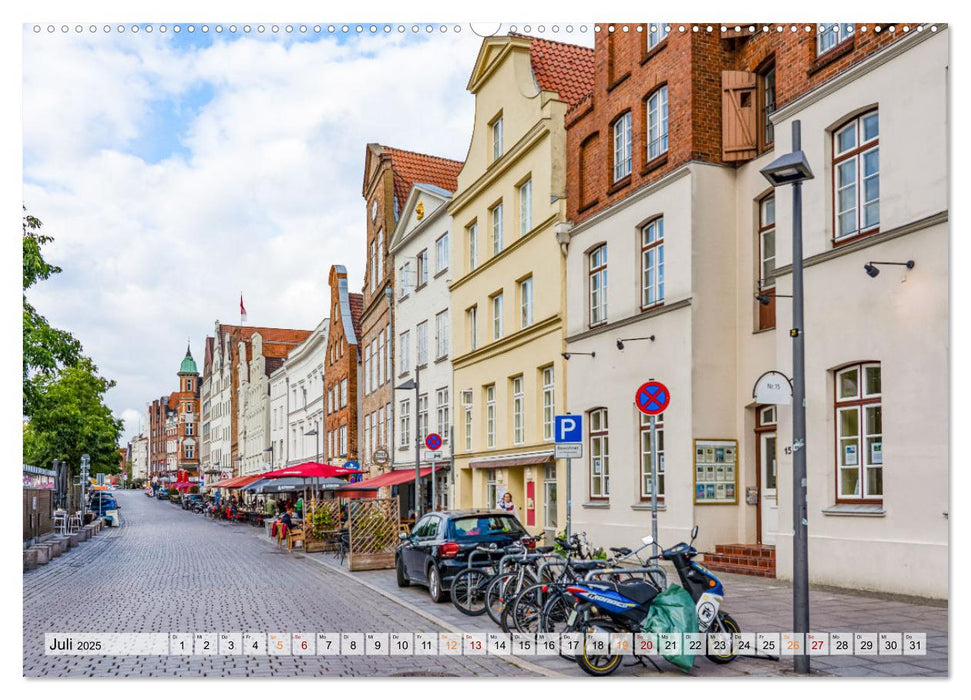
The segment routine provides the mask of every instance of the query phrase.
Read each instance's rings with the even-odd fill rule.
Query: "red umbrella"
[[[270,479],[288,477],[321,478],[336,477],[362,473],[361,471],[317,462],[307,462],[296,466],[282,468],[262,474],[261,477]]]

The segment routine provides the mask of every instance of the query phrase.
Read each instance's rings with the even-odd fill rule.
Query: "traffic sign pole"
[[[651,464],[651,505],[653,546],[656,551],[660,549],[658,541],[658,503],[657,499],[658,483],[658,464],[656,416],[664,412],[669,405],[671,396],[667,387],[660,382],[652,380],[641,385],[635,393],[635,404],[640,412],[650,417]]]
[[[572,486],[572,458],[566,458],[566,497],[567,501],[566,520],[566,537],[569,542],[571,536],[572,504],[571,496]]]
[[[652,523],[652,536],[654,540],[654,547],[658,549],[658,513],[657,490],[658,483],[657,476],[658,467],[657,460],[656,416],[651,414],[650,419],[651,461],[651,501]]]

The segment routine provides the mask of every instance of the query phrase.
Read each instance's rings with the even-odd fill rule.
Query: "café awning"
[[[469,461],[472,468],[499,468],[523,466],[536,466],[548,463],[554,459],[554,453],[551,451],[545,451],[528,454],[512,455],[507,457],[489,458]]]
[[[262,475],[249,475],[222,480],[211,485],[210,488],[241,488],[250,484],[260,479]]]
[[[358,470],[316,462],[308,462],[271,471],[259,475],[260,478],[270,479],[291,477],[312,478],[323,478],[344,476],[362,473]]]
[[[407,469],[393,470],[381,475],[339,488],[335,491],[340,497],[349,498],[367,498],[374,497],[380,488],[408,483],[415,481],[415,469]],[[420,478],[426,478],[432,473],[432,467],[428,467],[420,469]],[[436,471],[446,468],[443,466],[437,466]]]

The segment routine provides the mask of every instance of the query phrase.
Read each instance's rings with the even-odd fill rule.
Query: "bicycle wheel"
[[[538,624],[538,631],[552,633],[569,631],[565,629],[571,624],[570,616],[576,607],[575,600],[571,594],[557,588],[549,590],[547,599],[543,605]]]
[[[489,616],[497,625],[501,623],[501,618],[504,608],[511,598],[515,596],[515,587],[517,579],[517,574],[512,572],[496,574],[485,586],[485,601],[486,611]]]
[[[454,577],[450,590],[450,596],[453,603],[458,610],[464,614],[471,616],[478,616],[486,613],[485,592],[485,586],[491,577],[486,571],[479,569],[465,569]]]
[[[539,631],[541,614],[547,591],[551,591],[552,587],[545,583],[541,583],[526,587],[504,608],[500,624],[504,632],[511,632],[534,633]]]

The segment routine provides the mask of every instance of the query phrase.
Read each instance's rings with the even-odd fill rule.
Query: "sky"
[[[373,26],[348,24],[348,33],[294,24],[290,34],[282,24],[229,32],[229,24],[175,33],[171,23],[163,34],[158,25],[105,33],[101,22],[96,30],[28,25],[23,30],[23,200],[53,238],[44,255],[64,271],[30,290],[29,298],[54,326],[73,332],[104,375],[118,383],[107,395],[108,406],[125,421],[124,442],[145,426],[145,404],[178,388],[176,375],[188,342],[201,371],[205,336],[213,333],[214,322],[239,323],[239,294],[243,293],[249,324],[312,330],[328,308],[326,277],[332,263],[346,266],[353,291],[362,288],[365,258],[366,210],[361,194],[366,143],[371,142],[464,160],[471,132],[475,100],[466,87],[483,35],[500,25],[407,25]],[[593,33],[560,28],[531,26],[528,33],[593,46]]]

